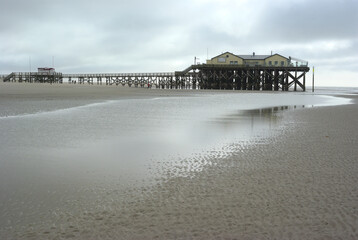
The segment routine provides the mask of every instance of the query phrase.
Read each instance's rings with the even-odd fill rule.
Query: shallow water
[[[248,144],[261,141],[267,136],[280,133],[282,115],[284,111],[324,104],[347,104],[349,99],[331,98],[304,93],[253,93],[231,94],[194,93],[189,97],[166,97],[142,99],[128,99],[94,102],[84,105],[85,101],[74,104],[79,106],[69,107],[68,102],[59,100],[50,103],[36,102],[36,109],[43,107],[43,111],[37,112],[24,109],[31,105],[20,102],[12,101],[11,108],[1,108],[0,119],[0,224],[3,233],[15,228],[28,227],[30,223],[47,224],[48,220],[64,212],[81,212],[96,206],[104,207],[115,191],[116,197],[120,196],[122,191],[137,187],[149,186],[168,177],[183,175],[200,170],[209,163],[204,156],[216,153],[218,158],[223,157],[231,150],[226,147],[232,143]],[[170,172],[170,176],[164,175]]]

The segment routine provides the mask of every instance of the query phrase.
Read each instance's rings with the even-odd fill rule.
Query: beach
[[[357,147],[358,135],[357,125],[358,113],[357,94],[339,96],[351,100],[351,104],[307,107],[312,99],[305,99],[301,107],[296,107],[269,116],[269,128],[255,132],[250,138],[224,142],[219,148],[206,149],[204,154],[180,155],[179,165],[169,161],[153,165],[151,171],[159,172],[151,184],[146,184],[148,180],[136,179],[136,184],[119,187],[113,183],[117,172],[110,172],[111,166],[102,169],[109,176],[98,183],[93,183],[105,175],[96,172],[73,179],[70,171],[64,175],[56,175],[58,169],[86,162],[57,163],[55,159],[47,169],[53,168],[52,175],[42,176],[41,169],[34,171],[30,163],[24,160],[25,170],[11,165],[12,153],[1,154],[9,158],[1,160],[2,168],[9,169],[8,174],[2,172],[0,189],[1,193],[0,214],[2,225],[0,232],[0,239],[358,239],[358,151]],[[126,99],[180,98],[187,97],[188,103],[210,94],[200,104],[209,99],[226,98],[225,93],[218,91],[194,91],[141,89],[109,86],[92,86],[21,84],[0,84],[0,92],[2,125],[11,126],[10,118],[14,116],[14,121],[24,122],[23,115],[35,122],[45,119],[56,119],[66,114],[77,119],[77,111],[90,112],[82,108],[63,113],[58,110],[82,106],[84,101],[95,104],[99,102]],[[47,209],[41,207],[41,200],[28,215],[36,215],[38,211],[46,211],[34,223],[22,222],[19,210],[29,199],[16,199],[16,196],[27,196],[18,193],[16,189],[47,189],[46,184],[59,187],[48,192],[48,202],[55,202],[61,192],[74,196],[66,196],[60,205],[46,203]],[[35,146],[16,139],[17,130],[6,128],[8,133],[1,135],[2,143],[11,148],[20,142],[19,156]],[[175,124],[184,121],[201,120],[204,113],[211,119],[217,113],[204,112],[194,116],[171,119]],[[22,177],[10,173],[15,170],[19,173],[36,172],[43,177],[38,179],[26,177],[21,184],[12,183]],[[311,95],[299,95],[291,93],[268,93],[266,97],[298,98],[298,102]],[[103,126],[103,136],[95,132],[82,138],[102,139],[116,131]],[[38,187],[34,186],[44,180],[59,179],[72,187],[49,182]],[[50,143],[46,143],[50,153],[66,154]],[[37,116],[38,111],[51,111],[50,115]],[[32,107],[15,108],[22,101]],[[5,140],[6,136],[16,142],[13,146]],[[24,182],[32,179],[33,183],[25,186]],[[130,128],[126,134],[130,135],[134,130]],[[39,158],[28,158],[35,163]],[[245,92],[247,99],[253,94]],[[140,130],[149,135],[153,132]],[[53,99],[55,104],[45,102]],[[167,127],[162,135],[168,134]],[[183,116],[188,113],[182,109]],[[269,134],[263,134],[271,129]],[[47,130],[41,136],[46,136]],[[33,196],[33,201],[39,200]],[[80,122],[76,120],[74,126]],[[156,112],[153,116],[161,114]],[[226,121],[225,128],[229,125]]]
[[[130,204],[128,208],[137,210],[128,214],[135,217],[135,225],[119,227],[118,235],[123,231],[129,237],[137,238],[204,239],[357,239],[358,214],[357,209],[358,196],[357,181],[357,132],[354,128],[357,122],[357,104],[335,107],[326,107],[298,111],[289,116],[295,124],[291,124],[279,138],[245,148],[238,146],[234,153],[224,159],[211,158],[215,167],[209,167],[192,178],[176,178],[159,187],[154,194],[150,194],[133,209]]]

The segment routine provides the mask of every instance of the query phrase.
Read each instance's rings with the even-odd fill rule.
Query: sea
[[[27,231],[51,223],[62,214],[80,214],[91,209],[106,209],[115,199],[143,188],[147,188],[174,177],[191,177],[211,163],[209,157],[224,158],[232,151],[237,151],[230,146],[257,144],[272,136],[281,134],[288,125],[285,116],[293,111],[300,111],[305,108],[311,108],[345,104],[350,104],[349,95],[358,92],[357,88],[316,88],[314,92],[236,92],[224,93],[208,91],[195,91],[191,94],[183,96],[146,97],[138,99],[86,100],[49,99],[40,101],[31,99],[0,102],[0,239],[6,239],[13,234]],[[333,95],[341,95],[347,97],[338,97]]]

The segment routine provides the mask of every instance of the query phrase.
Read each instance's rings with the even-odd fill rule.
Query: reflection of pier
[[[257,109],[241,110],[240,111],[238,115],[241,116],[262,117],[260,118],[271,118],[281,112],[288,110],[305,108],[305,105],[294,105],[292,106],[281,106],[266,108]]]
[[[223,116],[214,119],[210,122],[229,130],[233,132],[239,129],[244,129],[245,131],[249,130],[253,132],[260,129],[270,129],[274,126],[278,126],[282,117],[282,113],[289,110],[301,109],[307,107],[304,105],[296,105],[292,106],[283,106],[264,108],[258,109],[240,110],[233,114]]]
[[[141,87],[153,87],[165,89],[216,89],[239,90],[247,90],[288,91],[291,87],[295,91],[299,88],[305,92],[305,74],[309,71],[309,67],[305,66],[258,66],[236,65],[220,65],[200,64],[198,65],[193,65],[182,71],[163,73],[135,73],[91,74],[64,74],[56,72],[49,73],[35,72],[14,72],[3,78],[3,82],[20,82],[61,83],[66,82],[74,84],[99,84]]]

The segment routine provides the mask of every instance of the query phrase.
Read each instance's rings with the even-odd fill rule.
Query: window
[[[278,61],[275,61],[275,65],[278,65]]]
[[[281,61],[281,66],[284,66],[284,61]]]
[[[219,63],[225,63],[226,62],[226,58],[222,57],[219,57],[218,60]]]
[[[238,61],[230,61],[230,64],[238,64]]]
[[[272,61],[269,61],[269,66],[272,66]]]

